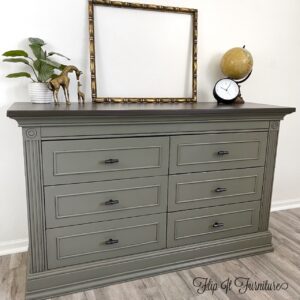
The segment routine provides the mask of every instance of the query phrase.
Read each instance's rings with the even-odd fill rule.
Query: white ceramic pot
[[[30,99],[32,103],[41,103],[39,104],[52,103],[53,101],[53,96],[52,92],[48,87],[47,83],[31,82],[28,87],[29,95]]]

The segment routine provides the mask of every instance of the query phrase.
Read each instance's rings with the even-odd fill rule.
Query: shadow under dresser
[[[280,120],[287,114],[294,112],[294,108],[249,103],[241,105],[228,106],[211,103],[177,104],[109,104],[97,105],[92,103],[65,105],[33,105],[29,103],[15,103],[7,112],[8,117],[17,120],[23,131],[30,243],[26,299],[43,299],[129,280],[228,259],[272,251],[271,235],[268,227],[277,144]]]

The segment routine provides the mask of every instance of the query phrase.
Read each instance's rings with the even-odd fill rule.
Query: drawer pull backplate
[[[111,239],[110,239],[106,241],[105,242],[106,245],[110,245],[119,243],[119,240],[115,239],[117,240]]]
[[[105,164],[109,164],[118,163],[119,161],[119,159],[107,159],[106,161],[105,159]]]
[[[220,228],[224,227],[224,223],[215,222],[212,226],[214,228]]]
[[[115,200],[111,199],[107,201],[106,200],[105,205],[114,205],[119,204],[119,200]]]
[[[228,155],[229,153],[229,151],[225,150],[220,150],[219,152],[218,150],[218,155],[223,156],[224,155]]]
[[[220,188],[216,188],[215,191],[216,192],[218,193],[222,192],[226,192],[228,190],[226,188],[218,187]]]

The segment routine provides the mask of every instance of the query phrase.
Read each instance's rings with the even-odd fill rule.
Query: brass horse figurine
[[[70,65],[71,66],[66,66],[59,76],[53,79],[49,82],[49,88],[52,90],[55,104],[59,103],[58,97],[58,93],[61,86],[63,89],[66,101],[66,104],[71,104],[69,97],[69,88],[70,78],[68,77],[68,73],[75,71],[77,80],[79,80],[80,76],[82,73],[77,67]]]

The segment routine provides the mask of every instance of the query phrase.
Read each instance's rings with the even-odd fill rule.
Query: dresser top
[[[248,103],[236,105],[219,105],[215,102],[205,102],[173,104],[128,104],[124,103],[120,104],[99,104],[89,102],[85,104],[72,103],[71,105],[67,105],[63,102],[58,105],[50,104],[33,104],[29,102],[16,102],[7,110],[7,116],[11,118],[50,117],[77,117],[100,116],[185,116],[195,116],[220,115],[224,115],[228,114],[237,116],[242,115],[280,114],[284,115],[294,112],[295,108],[252,103]]]

